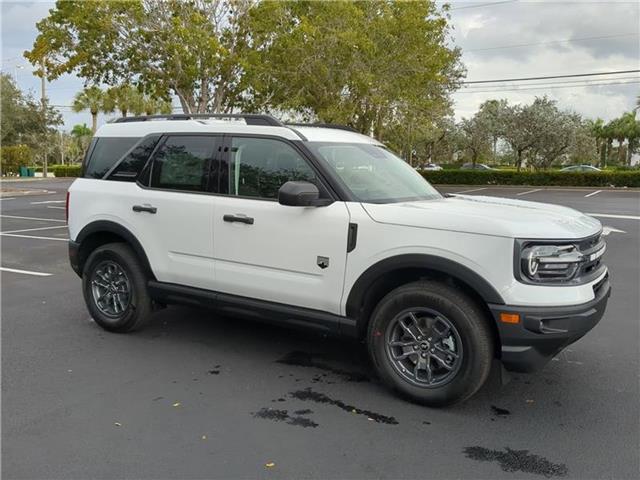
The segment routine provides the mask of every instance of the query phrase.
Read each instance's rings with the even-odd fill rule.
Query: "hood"
[[[548,204],[495,197],[458,195],[432,200],[385,204],[363,204],[364,208],[375,222],[409,226],[515,238],[558,239],[572,239],[588,237],[597,233],[602,229],[601,223],[597,220],[571,208]]]

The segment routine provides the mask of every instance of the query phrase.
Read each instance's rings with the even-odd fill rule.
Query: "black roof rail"
[[[232,114],[210,113],[200,113],[196,114],[178,114],[156,115],[150,115],[115,118],[114,123],[122,123],[161,120],[181,120],[204,119],[214,118],[225,119],[244,119],[247,125],[274,126],[283,127],[285,125],[275,118],[269,115],[263,114]]]
[[[356,133],[360,133],[359,131],[352,127],[344,125],[339,124],[325,123],[287,123],[286,126],[313,127],[329,128],[343,130],[352,132]]]

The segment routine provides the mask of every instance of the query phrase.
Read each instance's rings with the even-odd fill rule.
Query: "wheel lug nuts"
[[[426,358],[426,354],[424,353],[422,353],[421,356],[422,358]]]

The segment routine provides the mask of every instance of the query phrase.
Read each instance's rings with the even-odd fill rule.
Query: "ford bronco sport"
[[[550,358],[593,328],[603,315],[610,292],[607,268],[601,261],[605,249],[600,222],[571,208],[482,196],[442,195],[412,168],[373,138],[333,125],[286,125],[267,115],[172,115],[121,118],[98,129],[86,157],[82,175],[68,188],[69,262],[81,279],[85,301],[95,322],[111,332],[128,332],[140,327],[157,307],[175,303],[214,308],[221,312],[365,340],[375,369],[383,382],[411,400],[434,407],[467,399],[484,384],[494,358],[513,371],[531,371],[544,365]]]

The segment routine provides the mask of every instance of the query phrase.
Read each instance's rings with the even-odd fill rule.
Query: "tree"
[[[477,113],[472,119],[463,119],[460,123],[460,130],[462,134],[461,138],[464,149],[469,151],[473,165],[475,166],[479,158],[490,151],[491,147],[491,135],[487,126]]]
[[[41,147],[40,137],[45,131],[62,122],[60,113],[47,104],[43,115],[42,104],[34,99],[31,94],[25,95],[16,85],[10,75],[0,74],[1,123],[0,128],[1,135],[0,144],[5,145],[12,145],[27,144],[36,150]]]
[[[521,168],[525,153],[532,148],[536,141],[535,128],[536,128],[534,116],[530,106],[523,107],[519,105],[507,107],[505,113],[505,122],[504,139],[509,145],[513,151],[516,157],[516,166],[519,172]]]
[[[44,58],[47,78],[52,80],[65,73],[73,72],[93,83],[113,86],[130,83],[137,85],[143,91],[155,96],[166,96],[170,91],[177,96],[185,113],[228,111],[240,102],[239,86],[243,78],[243,61],[241,55],[247,31],[240,27],[240,22],[253,2],[249,0],[191,0],[187,2],[177,1],[134,0],[123,2],[97,0],[89,2],[76,0],[72,1],[58,1],[47,17],[36,24],[39,32],[32,49],[24,54],[35,65]]]
[[[588,120],[588,128],[591,135],[594,138],[596,146],[596,153],[599,160],[599,165],[602,167],[606,165],[606,143],[607,135],[604,122],[600,117],[595,120]]]
[[[73,140],[70,145],[70,156],[75,160],[84,153],[87,149],[90,143],[91,138],[93,133],[91,129],[85,124],[75,124],[71,131],[71,136]]]
[[[492,145],[492,156],[494,163],[497,158],[497,146],[498,140],[505,134],[505,118],[508,106],[508,101],[503,99],[501,100],[489,100],[484,102],[480,105],[479,110],[476,115],[485,127],[488,133],[491,137]]]
[[[90,111],[92,118],[92,131],[95,135],[97,128],[97,117],[99,112],[109,112],[113,111],[113,104],[112,99],[107,96],[98,86],[91,86],[77,93],[72,104],[72,110],[75,112],[80,112],[86,110]]]
[[[396,130],[405,125],[404,135],[408,139],[414,137],[416,123],[432,123],[435,118],[448,114],[450,107],[448,93],[458,86],[463,70],[459,62],[460,52],[447,45],[448,28],[446,15],[431,1],[405,2],[371,1],[349,2],[329,2],[301,1],[297,2],[261,2],[248,13],[247,24],[251,33],[247,75],[249,103],[259,109],[278,109],[292,112],[306,118],[323,122],[347,124],[362,132],[384,140],[386,127]]]
[[[172,105],[170,101],[162,99],[157,97],[145,96],[142,103],[143,108],[143,112],[147,115],[151,115],[159,113],[162,114],[170,114],[172,111]]]
[[[122,117],[126,117],[128,112],[132,111],[136,114],[140,114],[144,111],[143,98],[142,94],[134,87],[131,85],[126,84],[110,88],[106,93],[105,100],[108,104],[121,112]]]

